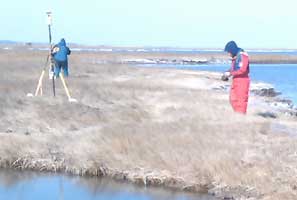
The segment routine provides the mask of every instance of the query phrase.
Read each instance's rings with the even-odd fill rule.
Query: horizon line
[[[71,42],[66,43],[72,46],[90,46],[95,47],[124,48],[161,48],[168,49],[172,48],[190,50],[190,49],[195,50],[203,50],[207,49],[212,50],[220,50],[224,51],[222,47],[198,47],[180,46],[176,46],[172,45],[172,46],[152,45],[123,45],[95,44],[91,44],[72,42]],[[0,40],[0,45],[5,45],[3,44],[10,45],[16,44],[29,45],[50,45],[46,42],[29,42],[5,39],[4,40]],[[297,48],[283,47],[249,47],[245,48],[242,48],[248,51],[249,50],[297,50]]]

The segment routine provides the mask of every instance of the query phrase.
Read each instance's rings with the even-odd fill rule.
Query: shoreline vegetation
[[[111,64],[117,63],[126,64],[194,64],[222,64],[230,62],[229,58],[223,50],[217,49],[194,49],[191,52],[191,49],[175,48],[166,48],[127,47],[91,46],[80,46],[74,44],[70,46],[73,52],[82,53],[95,54],[98,59],[98,62],[110,63]],[[281,49],[277,50],[271,49],[252,49],[247,51],[250,58],[250,63],[255,64],[297,64],[297,49]],[[48,51],[48,46],[44,45],[28,43],[18,43],[6,44],[0,43],[0,51],[26,51],[26,50],[35,52],[42,51]],[[97,57],[104,54],[104,58]]]
[[[70,76],[67,81],[72,96],[77,99],[78,103],[69,103],[60,81],[56,80],[56,98],[52,96],[51,83],[45,75],[43,86],[44,96],[26,97],[27,92],[33,93],[35,89],[47,55],[46,51],[21,50],[0,50],[0,64],[1,68],[0,81],[1,94],[0,99],[1,108],[0,133],[0,167],[5,168],[68,173],[84,176],[106,176],[117,180],[126,181],[148,186],[159,186],[187,191],[209,193],[221,199],[255,199],[272,200],[281,199],[292,200],[297,198],[296,172],[297,164],[296,146],[297,142],[296,112],[287,108],[272,107],[271,102],[276,102],[276,97],[251,95],[247,115],[243,116],[232,111],[228,101],[228,89],[230,82],[222,82],[218,73],[185,70],[134,67],[130,65],[116,63],[115,61],[131,58],[142,59],[153,58],[172,58],[182,55],[158,53],[145,53],[73,52],[69,60]],[[259,87],[254,90],[261,90],[266,88]],[[196,55],[189,54],[193,59]]]

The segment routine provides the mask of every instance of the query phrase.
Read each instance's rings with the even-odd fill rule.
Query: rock
[[[273,118],[273,119],[277,118],[277,115],[274,113],[268,111],[266,112],[261,112],[256,114],[258,115],[265,118]]]
[[[281,94],[280,92],[276,92],[274,88],[261,88],[263,89],[255,90],[251,90],[253,93],[259,96],[271,97],[275,97]]]
[[[294,111],[294,105],[292,101],[291,100],[276,98],[275,98],[271,100],[270,103],[271,106],[275,107],[280,110],[287,111]]]
[[[221,80],[224,81],[228,81],[229,80],[228,76],[222,75]]]
[[[287,99],[283,98],[277,98],[276,101],[285,105],[290,106],[288,107],[293,108],[293,104],[292,100]]]
[[[10,128],[9,128],[4,132],[8,133],[12,133],[14,131]]]
[[[275,97],[281,94],[280,92],[275,91],[274,87],[270,84],[259,82],[255,82],[257,83],[252,83],[250,89],[250,91],[254,93],[255,95],[269,97]]]
[[[195,59],[185,58],[183,59],[182,60],[182,64],[204,64],[208,63],[208,60],[204,58]]]

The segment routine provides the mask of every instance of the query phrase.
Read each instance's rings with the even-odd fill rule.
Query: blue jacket
[[[64,39],[61,39],[61,40],[58,44],[53,47],[53,52],[52,54],[55,60],[58,61],[67,61],[67,55],[70,55],[71,51],[70,50],[66,45],[66,43]]]

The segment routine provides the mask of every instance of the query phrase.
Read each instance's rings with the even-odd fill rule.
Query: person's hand
[[[226,81],[228,81],[230,76],[231,76],[231,74],[228,70],[227,72],[224,72],[221,78],[221,80]]]
[[[57,53],[60,49],[58,48],[60,47],[54,47],[52,51],[53,54]]]
[[[230,79],[228,77],[223,74],[221,78],[222,81],[228,81]]]

